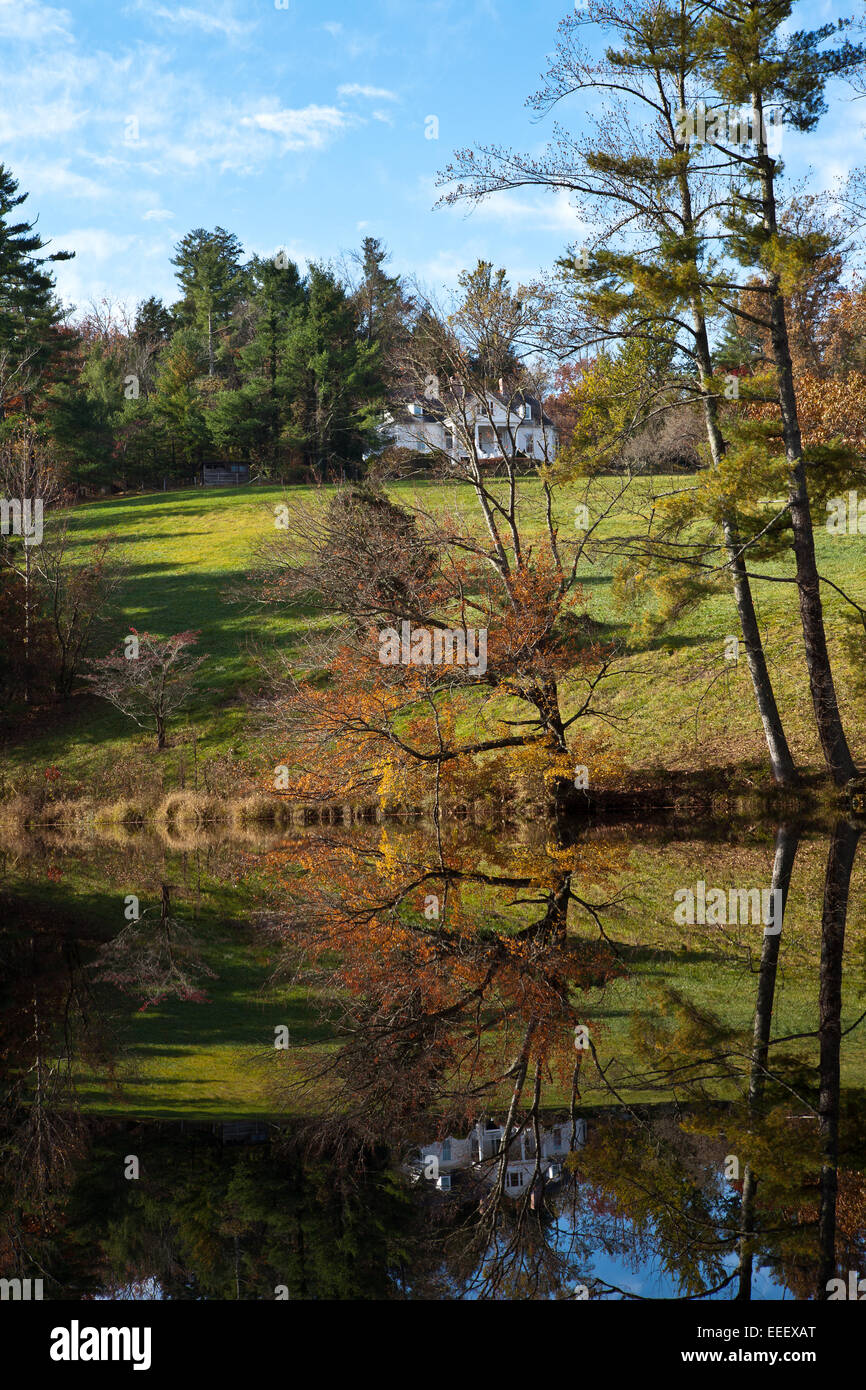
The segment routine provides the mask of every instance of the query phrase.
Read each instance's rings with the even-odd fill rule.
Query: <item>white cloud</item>
[[[91,200],[104,199],[109,195],[109,189],[89,178],[70,170],[65,162],[42,162],[24,159],[15,162],[15,177],[19,180],[20,189],[32,195],[50,193]]]
[[[9,84],[5,84],[3,104],[0,108],[0,142],[8,145],[16,140],[23,141],[51,140],[55,144],[85,123],[89,113],[66,95],[44,102],[32,99],[25,103],[12,99]]]
[[[258,113],[253,116],[243,118],[242,124],[256,127],[280,136],[287,150],[319,149],[323,148],[331,138],[347,128],[353,123],[344,111],[334,107],[311,104],[304,108],[286,109]]]
[[[146,285],[142,286],[138,265],[134,257],[120,257],[96,267],[86,260],[65,262],[54,267],[58,296],[65,305],[79,311],[104,297],[129,308],[152,293],[170,303],[177,298],[177,286],[167,262],[164,267],[157,263],[149,269]]]
[[[351,59],[370,58],[378,55],[381,47],[380,37],[367,28],[347,30],[341,22],[328,21],[319,26],[335,40],[339,40],[345,54]]]
[[[338,87],[338,95],[346,97],[361,97],[372,100],[378,100],[399,101],[399,96],[394,92],[388,89],[355,83],[343,84]]]
[[[78,258],[101,262],[130,251],[138,239],[132,234],[121,235],[101,228],[80,228],[64,232],[56,238],[57,244],[68,250],[75,252]]]
[[[19,174],[38,163],[37,176],[21,187],[78,197],[105,197],[106,191],[86,175],[102,175],[121,190],[130,177],[149,181],[208,168],[254,176],[276,153],[321,151],[364,118],[339,102],[311,102],[305,106],[281,107],[279,97],[235,85],[216,100],[206,74],[177,68],[175,45],[181,24],[227,35],[244,29],[229,5],[189,5],[170,12],[165,1],[152,11],[143,0],[134,0],[135,13],[162,16],[173,26],[172,41],[158,44],[142,42],[105,51],[82,45],[63,27],[65,12],[41,6],[37,0],[20,0],[20,8],[38,29],[42,15],[51,40],[39,46],[38,59],[30,64],[0,55],[0,145],[4,158]],[[19,8],[18,0],[0,0],[0,29]],[[382,93],[382,106],[393,98],[383,89],[345,83],[349,92]],[[150,209],[159,214],[160,197],[151,195],[136,202],[142,214]]]
[[[257,21],[239,21],[230,13],[224,10],[220,13],[209,10],[199,10],[185,6],[174,9],[162,6],[155,6],[149,3],[141,3],[136,7],[154,19],[164,21],[179,28],[198,29],[205,33],[219,33],[227,38],[236,40],[247,35],[256,27]]]
[[[0,39],[31,43],[43,42],[59,35],[68,36],[71,18],[68,11],[56,9],[33,0],[0,0]]]
[[[520,196],[510,191],[494,192],[477,204],[456,204],[446,210],[461,217],[495,222],[505,227],[528,223],[537,231],[551,231],[573,236],[584,229],[579,213],[571,204],[567,190],[556,190],[531,196]],[[432,194],[431,200],[440,197],[448,190],[433,187],[432,183],[425,181]]]
[[[418,270],[422,282],[431,282],[437,287],[445,286],[455,288],[459,275],[474,258],[462,247],[459,251],[441,249],[434,257],[419,265]]]
[[[167,209],[159,208],[154,208],[147,211],[142,214],[142,221],[169,221],[173,220],[174,214]]]

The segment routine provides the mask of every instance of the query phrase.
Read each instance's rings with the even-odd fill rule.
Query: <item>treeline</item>
[[[31,222],[11,220],[24,198],[11,174],[0,166],[0,439],[8,439],[23,421],[49,446],[67,487],[77,496],[108,488],[145,487],[186,481],[205,463],[249,463],[253,477],[305,482],[357,477],[365,453],[375,446],[386,395],[387,360],[395,339],[412,328],[413,301],[399,278],[386,273],[387,249],[370,236],[341,270],[316,262],[304,274],[285,253],[245,259],[239,238],[221,228],[192,230],[176,245],[174,258],[180,298],[170,305],[151,295],[133,311],[104,300],[74,321],[58,305],[48,262],[68,258],[68,252],[47,256]]]

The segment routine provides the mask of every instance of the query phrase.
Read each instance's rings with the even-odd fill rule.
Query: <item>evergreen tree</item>
[[[584,384],[593,391],[598,384],[602,399],[585,400],[593,433],[598,410],[612,422],[579,467],[599,467],[653,411],[681,408],[684,390],[702,407],[714,479],[705,510],[717,537],[690,554],[681,535],[671,533],[660,547],[657,527],[651,548],[654,562],[666,569],[662,582],[679,590],[670,613],[699,597],[703,571],[718,568],[718,551],[723,549],[733,585],[754,688],[776,781],[790,784],[797,779],[769,676],[743,552],[739,510],[749,499],[732,484],[731,469],[721,469],[727,446],[718,420],[723,386],[716,380],[707,327],[717,309],[714,292],[720,271],[708,247],[714,211],[724,193],[715,179],[720,157],[713,151],[715,166],[708,179],[700,148],[679,142],[678,119],[696,80],[703,47],[695,32],[701,9],[690,0],[622,6],[615,0],[589,0],[587,12],[564,19],[548,85],[532,101],[542,111],[579,91],[606,93],[614,110],[572,141],[559,141],[542,158],[517,156],[496,148],[462,155],[444,176],[461,180],[447,199],[478,198],[498,189],[527,183],[570,190],[581,198],[585,221],[600,223],[590,249],[566,257],[561,267],[575,299],[556,335],[576,350],[631,339],[645,347],[675,335],[681,365],[679,376],[659,390],[643,369],[628,391],[619,387],[615,410],[608,405],[609,383],[594,371]],[[587,18],[620,41],[597,61],[583,46],[580,36]],[[678,514],[670,523],[681,528],[686,519]],[[643,539],[637,545],[638,556],[648,543]],[[590,446],[582,430],[576,440]]]
[[[183,342],[182,334],[177,334],[160,365],[154,403],[156,412],[165,424],[171,451],[172,472],[188,472],[188,467],[199,465],[207,449],[208,433],[200,395],[196,389],[197,367],[188,346]]]
[[[306,302],[305,288],[297,265],[289,259],[262,259],[255,257],[250,266],[252,284],[251,299],[255,324],[252,341],[240,354],[244,374],[259,376],[267,380],[271,394],[275,395],[277,380],[281,370],[286,335],[295,313]]]
[[[384,400],[382,356],[379,344],[368,344],[361,334],[357,311],[345,288],[329,268],[314,263],[309,271],[307,304],[303,312],[295,315],[287,338],[284,372],[285,386],[292,399],[291,417],[283,435],[290,448],[300,450],[319,478],[358,474],[365,449],[374,442]]]
[[[63,312],[54,295],[54,280],[47,264],[72,259],[72,253],[60,251],[46,256],[40,255],[46,244],[34,229],[35,224],[24,220],[11,220],[29,195],[19,192],[19,185],[6,166],[0,164],[0,420],[18,405],[27,408],[36,383],[48,365],[67,344],[69,337],[61,332]]]
[[[174,321],[171,313],[159,298],[152,295],[137,305],[132,337],[143,345],[160,345],[169,341],[174,327]]]
[[[234,306],[245,290],[247,277],[241,264],[242,246],[235,235],[218,226],[212,233],[200,227],[186,234],[177,245],[172,263],[177,267],[177,277],[184,292],[184,298],[176,309],[181,322],[194,325],[204,337],[207,353],[208,375],[213,377],[215,366],[215,333],[228,322]]]
[[[45,402],[45,418],[56,445],[58,458],[63,462],[79,491],[109,485],[114,474],[115,429],[124,405],[124,360],[116,345],[96,341],[83,351],[78,352],[71,369],[49,387]]]
[[[809,31],[787,32],[794,0],[734,0],[722,10],[705,12],[698,29],[703,51],[701,71],[719,100],[752,113],[753,139],[745,144],[729,142],[728,155],[740,178],[725,222],[729,234],[728,251],[748,271],[759,271],[764,307],[762,321],[769,331],[788,477],[788,510],[791,521],[801,619],[815,720],[828,769],[839,786],[853,778],[857,772],[841,720],[827,644],[815,549],[807,467],[811,461],[803,445],[795,390],[785,296],[828,253],[827,240],[781,224],[777,193],[782,164],[770,154],[770,114],[802,133],[814,130],[826,109],[825,90],[829,78],[861,67],[865,50],[844,37],[851,21],[840,20]]]
[[[400,276],[389,276],[383,267],[390,258],[389,249],[377,238],[370,236],[364,238],[360,252],[353,257],[360,268],[361,276],[355,292],[355,300],[358,308],[361,332],[368,345],[379,343],[386,361],[394,355],[405,332],[414,307],[412,299],[406,295]]]
[[[249,308],[252,326],[250,340],[237,351],[236,366],[241,385],[214,396],[208,415],[208,427],[216,448],[228,456],[256,463],[268,473],[281,462],[281,437],[289,422],[292,400],[284,369],[288,333],[294,317],[302,312],[305,301],[305,288],[297,266],[282,255],[277,259],[254,259],[249,266],[251,285]]]

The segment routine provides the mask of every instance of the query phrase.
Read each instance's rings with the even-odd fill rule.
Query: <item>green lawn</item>
[[[74,510],[71,521],[75,542],[83,555],[91,543],[107,533],[115,536],[125,575],[111,623],[118,650],[130,627],[162,637],[188,628],[199,632],[199,651],[208,657],[199,677],[197,695],[178,722],[196,727],[203,754],[246,752],[244,692],[255,676],[250,644],[291,643],[310,620],[259,608],[251,615],[242,604],[226,602],[229,590],[246,578],[252,544],[273,525],[274,505],[287,494],[283,487],[263,487],[253,490],[215,489],[162,493],[88,503]],[[152,741],[105,702],[81,694],[64,717],[40,724],[4,750],[4,763],[20,774],[54,764],[64,773],[64,786],[77,780],[94,785],[136,744],[147,748]],[[172,769],[177,761],[170,750],[165,762]]]
[[[249,721],[245,700],[256,680],[252,644],[291,646],[316,617],[227,602],[229,592],[247,576],[251,546],[273,526],[274,508],[285,495],[306,495],[319,506],[328,494],[271,486],[247,489],[190,490],[101,500],[75,508],[71,524],[81,553],[100,535],[114,534],[127,572],[111,624],[118,646],[131,625],[161,636],[190,627],[200,632],[200,649],[206,656],[195,698],[178,724],[195,728],[202,757],[231,754],[255,764],[263,752]],[[598,720],[575,727],[575,761],[591,764],[598,737],[618,750],[637,779],[648,772],[738,768],[760,781],[767,761],[745,661],[736,666],[724,659],[725,638],[738,632],[733,600],[726,592],[710,599],[651,641],[632,635],[635,616],[613,601],[611,565],[585,562],[580,573],[589,612],[603,637],[627,644],[619,675],[605,687],[600,704],[622,720],[615,733]],[[7,791],[53,764],[62,770],[60,791],[116,785],[124,760],[136,748],[146,756],[150,740],[104,702],[81,693],[60,716],[42,716],[4,749]],[[813,730],[794,585],[769,583],[754,585],[774,683],[793,749],[803,765],[820,769],[819,751]],[[855,694],[848,663],[839,646],[844,600],[825,587],[826,619],[841,700],[857,756],[866,761],[866,723],[863,699]],[[815,532],[820,566],[826,575],[866,604],[865,538],[830,536],[821,528]],[[442,512],[457,503],[467,512],[473,504],[467,490],[432,484],[400,483],[390,489],[397,502],[420,496],[426,506]],[[565,487],[556,496],[562,537],[572,535],[576,489]],[[529,531],[540,526],[539,489],[531,480],[524,486]],[[621,508],[599,528],[599,537],[629,532],[630,513]],[[162,758],[166,791],[177,785],[177,747]],[[638,483],[633,508],[642,504],[646,488],[663,491],[674,479]],[[593,485],[599,511],[610,481]],[[769,574],[790,573],[779,563],[760,567]],[[565,706],[581,694],[566,685]]]
[[[256,681],[252,644],[291,646],[308,626],[325,618],[228,602],[229,593],[247,576],[252,545],[272,527],[276,503],[286,496],[308,495],[312,505],[321,505],[328,493],[274,485],[245,489],[192,490],[107,499],[76,507],[71,522],[81,554],[99,535],[114,534],[127,572],[111,626],[118,646],[131,626],[163,636],[189,627],[200,632],[200,649],[207,657],[193,702],[176,727],[195,727],[201,756],[228,755],[262,766],[262,748],[248,717],[246,699]],[[619,673],[599,697],[602,707],[622,720],[615,732],[598,720],[575,727],[575,756],[590,767],[597,738],[617,749],[636,778],[649,772],[736,768],[760,780],[765,776],[765,748],[744,659],[735,666],[724,658],[725,638],[738,632],[733,599],[726,593],[712,597],[653,641],[633,635],[634,614],[614,602],[610,564],[585,562],[580,572],[588,609],[602,636],[626,644]],[[7,791],[53,764],[61,769],[60,791],[117,785],[124,759],[135,749],[148,757],[149,739],[103,701],[81,694],[58,716],[42,716],[3,749]],[[770,667],[791,744],[802,765],[820,769],[821,761],[813,729],[794,585],[769,583],[754,585]],[[826,620],[842,703],[856,755],[866,761],[866,711],[839,643],[844,601],[825,587]],[[865,537],[832,537],[818,528],[816,539],[821,571],[866,604]],[[444,511],[456,504],[471,515],[470,492],[435,484],[400,483],[390,489],[397,502],[418,496],[429,509]],[[564,487],[556,497],[562,537],[572,536],[577,489]],[[635,523],[623,506],[599,528],[599,537],[628,533]],[[541,525],[539,487],[531,480],[524,485],[529,532]],[[630,509],[646,504],[645,491],[684,483],[662,478],[638,483]],[[161,759],[166,791],[177,785],[177,746]],[[611,481],[594,484],[594,507],[600,511]],[[565,684],[564,701],[567,709],[582,692]],[[778,562],[760,568],[771,575],[791,572]]]

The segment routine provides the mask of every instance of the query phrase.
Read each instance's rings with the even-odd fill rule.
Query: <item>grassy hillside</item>
[[[201,757],[227,756],[266,766],[274,761],[255,734],[246,703],[256,684],[253,644],[291,646],[317,617],[227,602],[230,592],[246,576],[252,544],[273,526],[274,506],[288,493],[279,485],[250,489],[193,490],[100,500],[77,508],[71,517],[75,540],[82,553],[99,535],[114,534],[126,571],[111,629],[118,646],[131,626],[162,636],[191,627],[200,632],[200,650],[207,655],[193,703],[175,725],[174,745],[160,759],[166,791],[179,784],[179,730],[195,729]],[[611,567],[587,562],[580,571],[589,611],[604,636],[627,644],[620,675],[606,687],[603,704],[624,721],[615,732],[597,722],[580,727],[575,760],[591,764],[594,739],[600,734],[617,748],[634,774],[711,769],[764,779],[767,758],[744,659],[736,666],[724,659],[725,638],[738,632],[734,603],[728,594],[713,597],[654,640],[633,634],[637,615],[614,602]],[[41,712],[10,735],[3,752],[5,794],[54,765],[62,770],[61,793],[99,786],[107,794],[121,793],[125,765],[141,754],[151,763],[148,738],[108,705],[81,692],[63,712]],[[770,665],[790,741],[800,762],[820,770],[821,760],[813,728],[794,585],[767,582],[754,586]],[[841,647],[843,600],[825,586],[826,619],[841,700],[856,757],[866,762],[866,710]],[[866,604],[865,537],[831,537],[820,527],[815,535],[821,572]],[[472,516],[470,492],[432,484],[400,483],[390,489],[397,502],[419,496],[434,511],[457,506]],[[577,491],[563,488],[556,499],[562,536],[572,535]],[[621,507],[600,529],[599,535],[627,534],[636,525]],[[541,522],[539,490],[531,481],[525,491],[528,528]],[[642,483],[629,507],[638,508],[644,488],[665,489],[666,479]],[[321,506],[329,491],[287,490]],[[790,574],[789,567],[761,564],[767,574]]]

